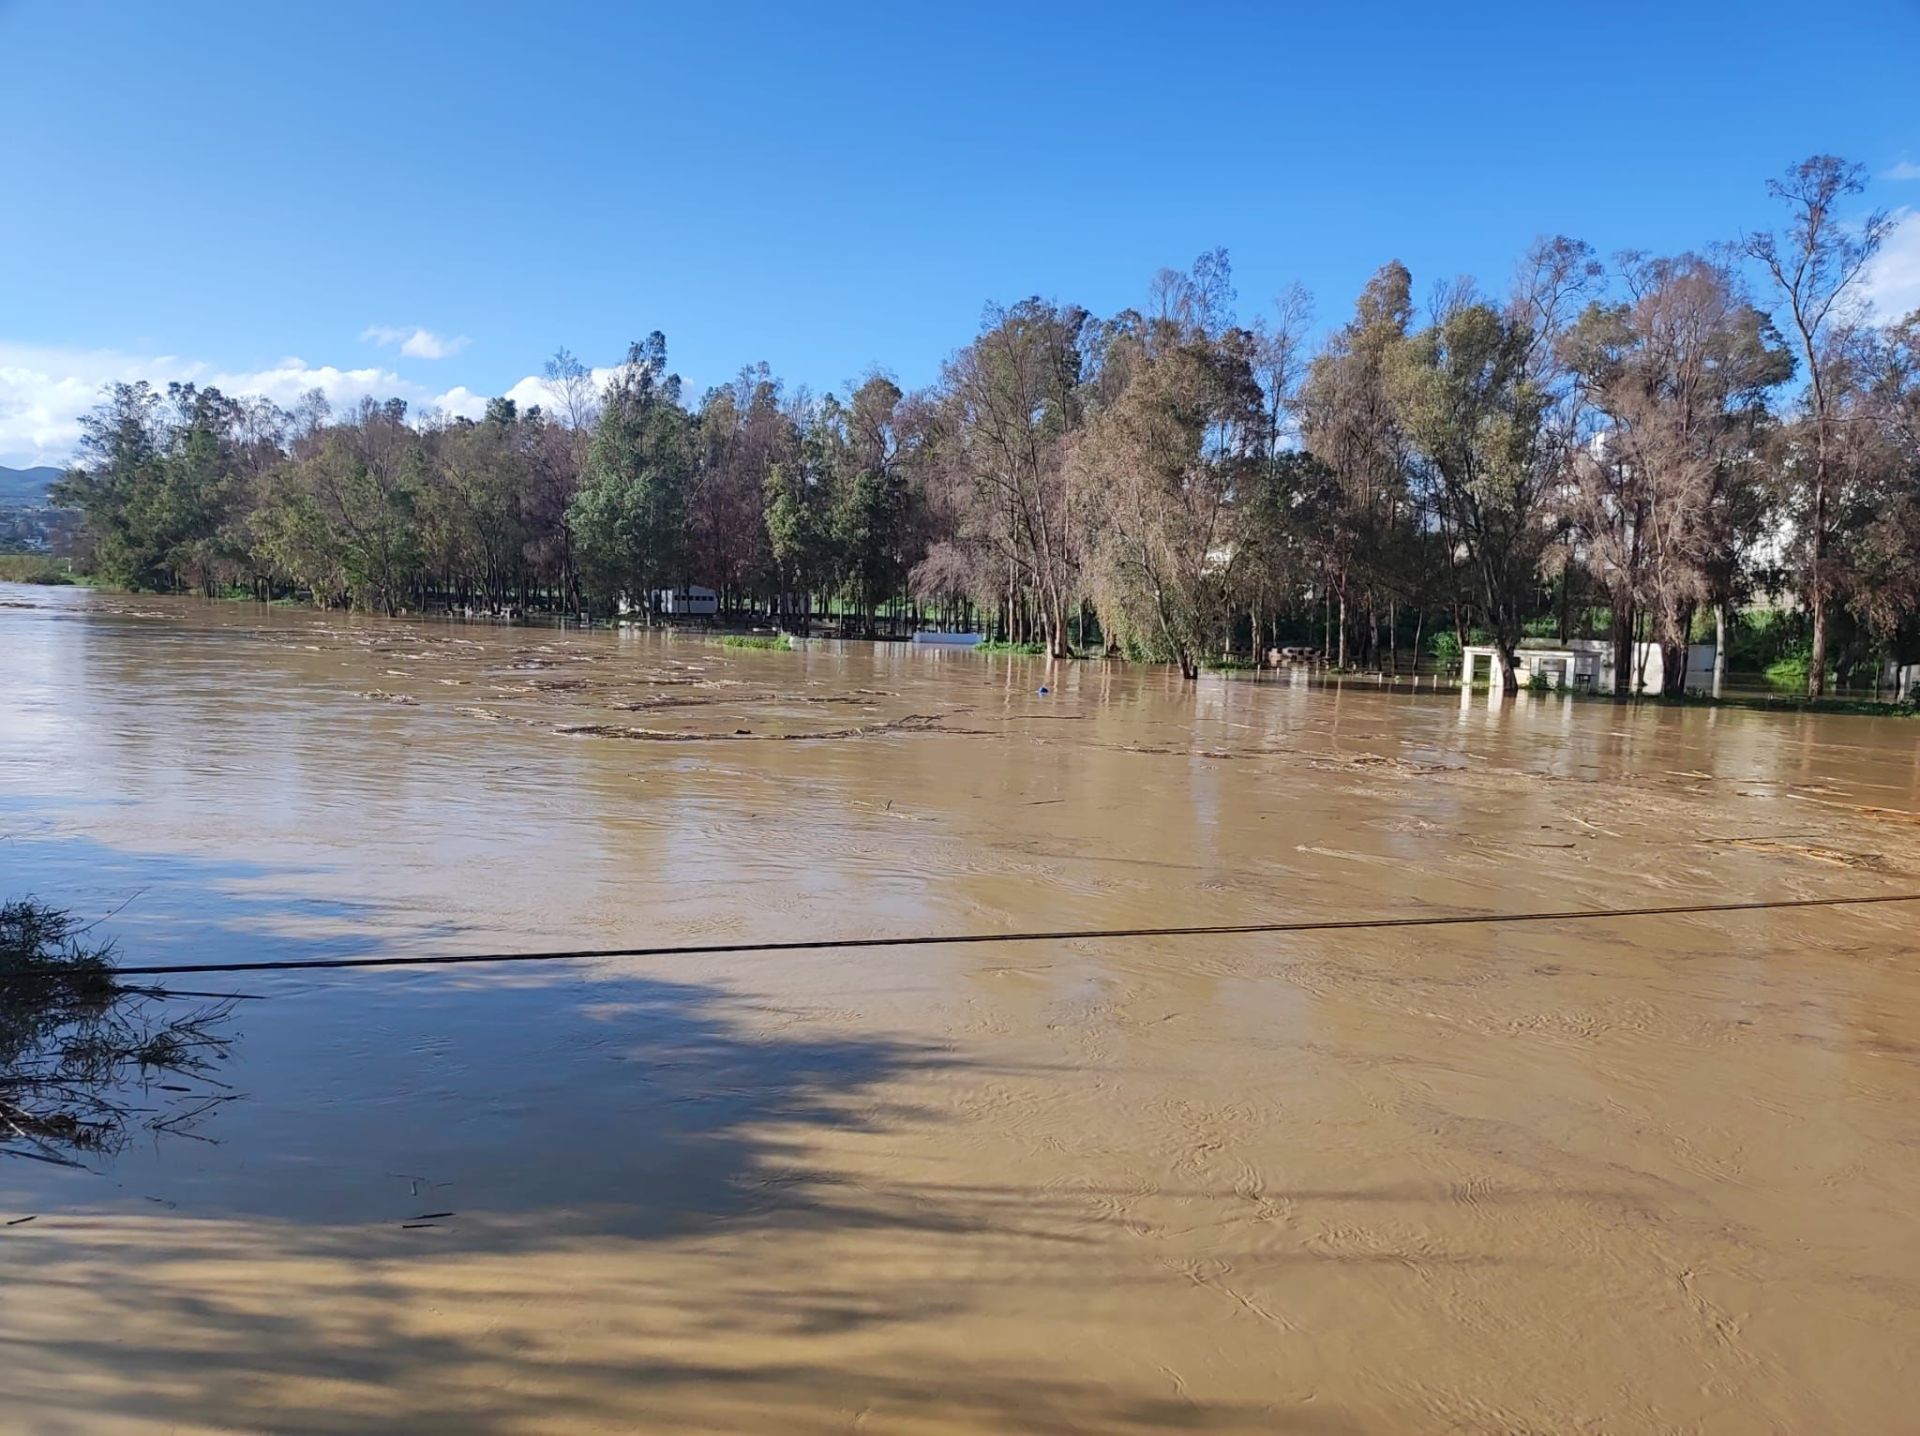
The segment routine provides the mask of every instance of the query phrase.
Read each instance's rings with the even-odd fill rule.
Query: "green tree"
[[[1551,397],[1531,371],[1535,332],[1523,319],[1463,292],[1452,296],[1430,327],[1396,346],[1390,360],[1389,381],[1395,415],[1412,453],[1414,474],[1446,521],[1471,573],[1470,608],[1491,635],[1504,691],[1517,691],[1514,652],[1522,635],[1541,559],[1554,534],[1547,507],[1556,473],[1545,424]]]
[[[240,564],[233,519],[242,493],[234,439],[244,410],[214,388],[170,384],[164,398],[145,382],[113,385],[105,401],[82,420],[81,462],[57,484],[52,499],[85,514],[103,573],[128,587],[171,590],[194,584],[211,593],[222,575]]]
[[[1097,505],[1088,543],[1093,590],[1103,632],[1127,647],[1173,661],[1187,679],[1197,678],[1201,656],[1223,647],[1249,520],[1260,511],[1246,499],[1262,470],[1259,444],[1268,422],[1265,397],[1256,377],[1254,335],[1230,326],[1225,255],[1205,255],[1189,276],[1162,274],[1156,295],[1159,314],[1118,328],[1103,359],[1103,378],[1112,396],[1093,417],[1074,453],[1071,478]]]
[[[1829,607],[1836,585],[1829,554],[1834,545],[1836,512],[1846,506],[1839,490],[1849,477],[1837,461],[1844,456],[1839,423],[1845,402],[1844,377],[1854,328],[1846,305],[1892,226],[1893,218],[1881,210],[1854,225],[1839,213],[1840,204],[1865,190],[1864,168],[1833,156],[1814,156],[1790,168],[1783,180],[1769,182],[1769,193],[1787,207],[1789,218],[1785,231],[1750,233],[1743,247],[1771,280],[1783,312],[1782,328],[1793,336],[1807,380],[1794,459],[1784,470],[1791,509],[1799,531],[1801,586],[1812,622],[1812,649],[1808,671],[1808,696],[1821,697],[1826,683]]]
[[[585,479],[568,512],[580,565],[589,590],[608,604],[623,598],[651,615],[653,588],[676,581],[686,554],[686,512],[694,449],[690,419],[680,404],[680,379],[667,371],[665,337],[657,331],[631,346],[626,361],[607,385],[589,455]]]
[[[1068,654],[1068,616],[1082,592],[1080,538],[1085,529],[1087,496],[1074,482],[1066,460],[1084,417],[1082,386],[1089,316],[1085,310],[1031,298],[1009,308],[988,308],[981,333],[949,363],[944,376],[939,454],[944,478],[962,504],[962,531],[986,572],[1003,577],[998,592],[1007,605],[1008,632],[1026,604],[1037,607],[1049,652],[1058,657]]]
[[[1384,596],[1400,587],[1394,565],[1400,532],[1413,518],[1402,439],[1388,384],[1388,360],[1405,338],[1412,317],[1411,275],[1397,260],[1379,270],[1363,290],[1354,315],[1311,366],[1302,403],[1302,442],[1330,471],[1337,486],[1332,502],[1315,505],[1312,533],[1335,608],[1336,636],[1328,657],[1343,668],[1347,663],[1350,600],[1359,589],[1370,614],[1377,613]]]
[[[904,396],[898,386],[883,376],[873,376],[860,386],[845,407],[830,400],[823,406],[822,421],[830,450],[831,538],[836,579],[859,613],[866,633],[872,635],[878,603],[899,594],[915,556],[907,551],[914,534],[914,496],[909,478],[906,445],[897,416]]]

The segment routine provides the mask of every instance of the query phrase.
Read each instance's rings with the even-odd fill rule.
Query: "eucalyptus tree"
[[[1769,319],[1749,301],[1737,275],[1727,264],[1693,254],[1660,259],[1629,251],[1616,261],[1624,299],[1591,305],[1561,341],[1560,350],[1597,422],[1573,466],[1569,512],[1582,536],[1589,568],[1604,585],[1612,608],[1616,674],[1625,674],[1631,661],[1634,615],[1644,610],[1664,654],[1662,670],[1670,692],[1683,691],[1684,655],[1696,607],[1712,604],[1724,628],[1724,605],[1735,596],[1743,554],[1758,540],[1758,437],[1768,415],[1767,394],[1791,376],[1794,361]]]
[[[246,569],[239,531],[249,497],[242,464],[256,465],[248,408],[213,388],[172,382],[163,393],[142,381],[111,385],[102,403],[81,420],[80,459],[52,489],[52,502],[82,511],[93,538],[97,560],[106,575],[133,588],[171,590],[192,586],[209,593]]]
[[[980,334],[948,362],[943,377],[943,406],[937,450],[947,481],[963,494],[965,537],[1006,580],[1004,591],[1010,628],[1025,599],[1037,607],[1047,650],[1056,657],[1068,654],[1068,618],[1082,590],[1080,541],[1088,498],[1066,461],[1084,414],[1082,389],[1090,315],[1083,309],[1030,298],[1008,308],[988,307]]]
[[[1532,326],[1514,310],[1491,304],[1463,285],[1444,297],[1430,325],[1393,348],[1388,370],[1395,420],[1408,445],[1413,480],[1446,521],[1468,569],[1467,605],[1491,636],[1503,689],[1517,689],[1514,654],[1523,630],[1542,557],[1554,537],[1550,508],[1558,472],[1546,421],[1553,397],[1533,372],[1535,337]]]
[[[1248,544],[1240,528],[1261,511],[1248,500],[1262,472],[1262,437],[1269,426],[1266,399],[1254,370],[1259,350],[1253,333],[1230,325],[1225,257],[1217,252],[1203,258],[1188,277],[1164,275],[1156,285],[1154,315],[1110,329],[1102,362],[1103,383],[1112,396],[1092,416],[1068,463],[1070,480],[1090,497],[1089,552],[1092,590],[1104,633],[1128,649],[1175,663],[1188,680],[1197,676],[1202,656],[1223,646],[1237,594],[1236,569]]]
[[[689,574],[725,593],[757,592],[773,579],[773,558],[765,516],[769,475],[776,466],[793,464],[800,439],[781,384],[765,363],[743,368],[733,382],[707,393],[696,420],[697,466],[688,503]]]
[[[900,592],[916,557],[908,548],[917,535],[914,519],[916,498],[910,467],[916,438],[902,422],[904,394],[890,378],[874,374],[855,390],[846,406],[832,405],[834,447],[832,532],[837,572],[844,593],[853,603],[868,634],[872,634],[878,604]]]
[[[1768,182],[1769,194],[1787,207],[1788,221],[1783,231],[1747,234],[1742,247],[1769,279],[1779,301],[1783,329],[1791,335],[1808,384],[1796,425],[1792,428],[1783,475],[1793,517],[1802,591],[1812,624],[1807,693],[1816,698],[1824,694],[1828,659],[1830,607],[1836,587],[1831,559],[1837,515],[1849,506],[1842,489],[1850,479],[1839,429],[1853,318],[1847,303],[1894,223],[1884,210],[1855,221],[1840,208],[1866,187],[1864,167],[1822,154],[1791,167],[1783,178]]]
[[[1920,508],[1920,310],[1878,330],[1864,327],[1853,334],[1844,366],[1834,367],[1843,399],[1835,428],[1835,467],[1849,476],[1839,487],[1830,560],[1835,590],[1872,636],[1910,662],[1920,650]]]
[[[393,614],[417,587],[424,559],[422,517],[432,476],[422,436],[407,425],[404,400],[379,402],[365,398],[348,423],[329,425],[301,441],[292,460],[270,475],[263,502],[253,516],[250,532],[268,571],[311,592],[317,602],[331,606],[355,604]]]
[[[644,341],[631,344],[626,360],[607,383],[588,456],[586,475],[568,512],[582,574],[593,593],[607,604],[623,598],[650,615],[652,589],[677,578],[685,552],[686,502],[695,457],[691,421],[680,402],[681,380],[667,371],[665,337],[656,330]]]
[[[1412,521],[1404,442],[1389,383],[1391,359],[1405,339],[1412,316],[1410,272],[1396,260],[1378,270],[1361,293],[1353,318],[1333,336],[1310,367],[1302,399],[1301,440],[1324,465],[1336,485],[1314,509],[1313,539],[1334,604],[1336,633],[1328,657],[1342,668],[1347,664],[1350,596],[1356,583],[1367,592],[1370,611],[1378,608],[1377,595],[1395,588],[1399,576],[1391,563],[1398,529]]]

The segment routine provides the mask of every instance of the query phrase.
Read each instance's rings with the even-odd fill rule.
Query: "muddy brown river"
[[[0,1155],[0,1430],[40,1433],[277,1432],[1267,1433],[1920,1431],[1920,904],[1549,924],[801,952],[199,978],[196,989],[242,993],[218,1076],[235,1100],[74,1169]],[[103,922],[128,962],[260,960],[1556,909],[1920,891],[1920,726],[1896,720],[1683,710],[1238,678],[1184,686],[1160,671],[857,644],[745,653],[686,638],[361,619],[240,605],[0,586],[0,897],[32,892]]]

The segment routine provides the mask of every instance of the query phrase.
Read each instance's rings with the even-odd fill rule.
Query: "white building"
[[[1530,642],[1515,652],[1516,679],[1524,687],[1538,682],[1552,688],[1564,687],[1610,694],[1618,690],[1621,681],[1614,671],[1613,643],[1603,639],[1572,639],[1564,646],[1535,646]],[[1629,692],[1658,694],[1664,690],[1664,656],[1658,644],[1638,643],[1633,646],[1633,670],[1624,678]],[[1684,691],[1693,694],[1712,694],[1716,648],[1711,642],[1687,646]],[[1488,682],[1495,681],[1499,664],[1492,646],[1469,646],[1462,653],[1462,686],[1469,687],[1475,682],[1480,662],[1484,659]]]
[[[719,611],[719,595],[711,588],[690,585],[676,588],[655,590],[652,596],[654,611],[660,615],[681,616],[716,616]]]

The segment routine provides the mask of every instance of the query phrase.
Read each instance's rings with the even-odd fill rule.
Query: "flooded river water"
[[[0,1429],[36,1432],[1887,1432],[1912,1429],[1920,1318],[1920,904],[1535,925],[606,960],[540,966],[297,972],[195,980],[242,993],[220,1077],[238,1095],[183,1133],[148,1135],[78,1171],[0,1156],[0,1360]],[[231,960],[1203,923],[1920,891],[1920,727],[1892,720],[1679,710],[1211,679],[1186,687],[1160,671],[860,645],[740,653],[690,639],[445,625],[0,586],[0,897],[32,892],[105,922],[127,961]]]

